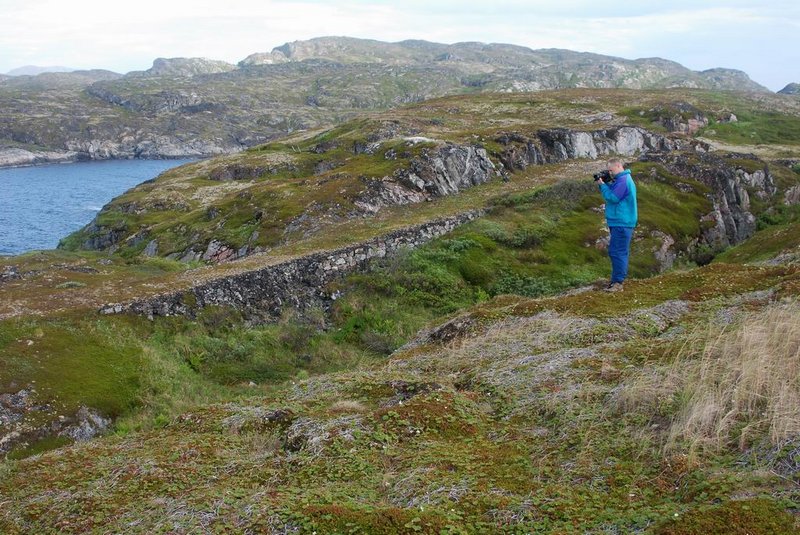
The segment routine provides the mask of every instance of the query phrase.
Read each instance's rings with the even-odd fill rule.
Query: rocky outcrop
[[[17,148],[0,148],[0,167],[10,167],[27,166],[48,163],[63,163],[77,161],[83,159],[81,153],[74,151],[33,151]]]
[[[60,436],[75,441],[86,441],[106,431],[111,423],[111,419],[105,417],[98,412],[85,406],[80,407],[74,415],[59,414],[53,403],[42,402],[35,388],[29,386],[14,392],[0,394],[0,456],[3,456],[15,448],[30,445],[46,437]]]
[[[164,159],[229,154],[241,151],[243,147],[232,144],[222,144],[217,142],[198,139],[183,140],[172,136],[152,136],[148,135],[141,138],[130,136],[123,136],[115,140],[103,140],[99,139],[81,140],[75,139],[66,141],[67,149],[76,155],[78,160],[137,159]]]
[[[654,118],[655,122],[660,124],[670,132],[690,135],[694,135],[702,128],[709,125],[709,120],[704,113],[694,106],[685,102],[676,102],[668,105],[658,106],[648,111],[648,115]]]
[[[756,219],[751,210],[751,194],[763,200],[773,197],[777,190],[767,164],[750,155],[735,154],[721,155],[706,153],[692,154],[646,154],[640,159],[659,163],[676,175],[691,177],[710,187],[713,210],[701,218],[705,224],[702,236],[699,243],[707,245],[716,250],[737,244],[752,236],[756,229]]]
[[[784,204],[791,206],[800,204],[800,185],[797,185],[790,188],[785,192],[784,197]]]
[[[375,213],[385,206],[412,204],[443,196],[452,195],[471,187],[488,181],[497,174],[494,166],[484,148],[472,146],[449,145],[435,150],[425,150],[420,157],[413,160],[408,168],[399,169],[390,177],[367,181],[367,190],[353,202],[359,209],[369,213]]]
[[[414,248],[482,215],[483,211],[473,211],[436,220],[390,233],[363,243],[329,252],[322,252],[263,268],[210,281],[196,286],[191,289],[124,304],[108,304],[99,311],[104,314],[129,312],[148,316],[193,315],[200,308],[210,305],[233,307],[255,321],[269,321],[279,318],[284,308],[288,307],[302,312],[314,307],[327,308],[338,295],[326,293],[325,287],[328,283],[343,276],[366,268],[370,260],[390,256],[405,248]]]
[[[184,114],[193,114],[208,111],[215,111],[222,108],[218,104],[205,98],[195,91],[169,90],[125,97],[107,88],[101,84],[94,84],[85,89],[88,94],[109,103],[131,111],[148,115],[160,115],[177,112]]]
[[[708,151],[708,145],[694,140],[673,139],[635,126],[622,126],[622,127],[586,132],[564,129],[553,129],[541,130],[529,137],[516,132],[505,133],[495,140],[505,147],[499,158],[505,169],[511,171],[524,169],[530,165],[556,163],[575,158],[583,158],[594,159],[602,156],[614,154],[629,156],[655,151],[661,152],[677,150],[685,150]]]

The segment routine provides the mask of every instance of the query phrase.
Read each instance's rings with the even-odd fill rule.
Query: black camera
[[[593,174],[593,177],[594,181],[601,180],[601,179],[606,183],[607,183],[611,182],[613,178],[608,170],[604,170],[600,172]]]

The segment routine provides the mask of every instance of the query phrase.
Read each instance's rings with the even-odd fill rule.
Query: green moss
[[[8,459],[13,460],[23,459],[31,456],[36,455],[71,444],[73,441],[69,437],[57,436],[47,437],[37,441],[30,445],[20,448],[13,449],[8,455]]]
[[[131,322],[123,318],[94,320],[65,318],[58,319],[21,319],[0,321],[0,386],[8,391],[9,385],[15,383],[20,386],[34,385],[43,399],[57,399],[61,410],[73,414],[82,404],[97,409],[106,415],[115,417],[128,412],[135,404],[139,381],[138,371],[141,365],[141,352],[138,340],[139,320]]]
[[[654,529],[654,533],[661,535],[727,535],[731,534],[752,535],[787,535],[797,533],[797,526],[792,515],[771,499],[750,499],[737,501],[729,501],[721,505],[709,507],[696,507],[683,514],[676,513],[676,518],[663,523]]]
[[[306,529],[327,533],[377,533],[399,535],[420,533],[425,534],[458,533],[449,529],[457,529],[445,516],[438,512],[428,513],[394,507],[386,507],[382,508],[346,506],[332,504],[307,506],[296,516]]]

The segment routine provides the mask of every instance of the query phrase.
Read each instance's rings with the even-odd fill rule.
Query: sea
[[[94,162],[86,162],[0,169],[0,255],[14,255],[30,251],[55,248],[61,239],[89,223],[103,206],[117,196],[145,181],[153,178],[165,171],[193,160],[117,160]]]

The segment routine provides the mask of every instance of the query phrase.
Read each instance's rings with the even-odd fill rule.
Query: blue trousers
[[[610,227],[610,241],[608,249],[608,254],[610,258],[612,267],[611,283],[620,283],[624,281],[627,276],[630,245],[634,229],[630,227]]]

